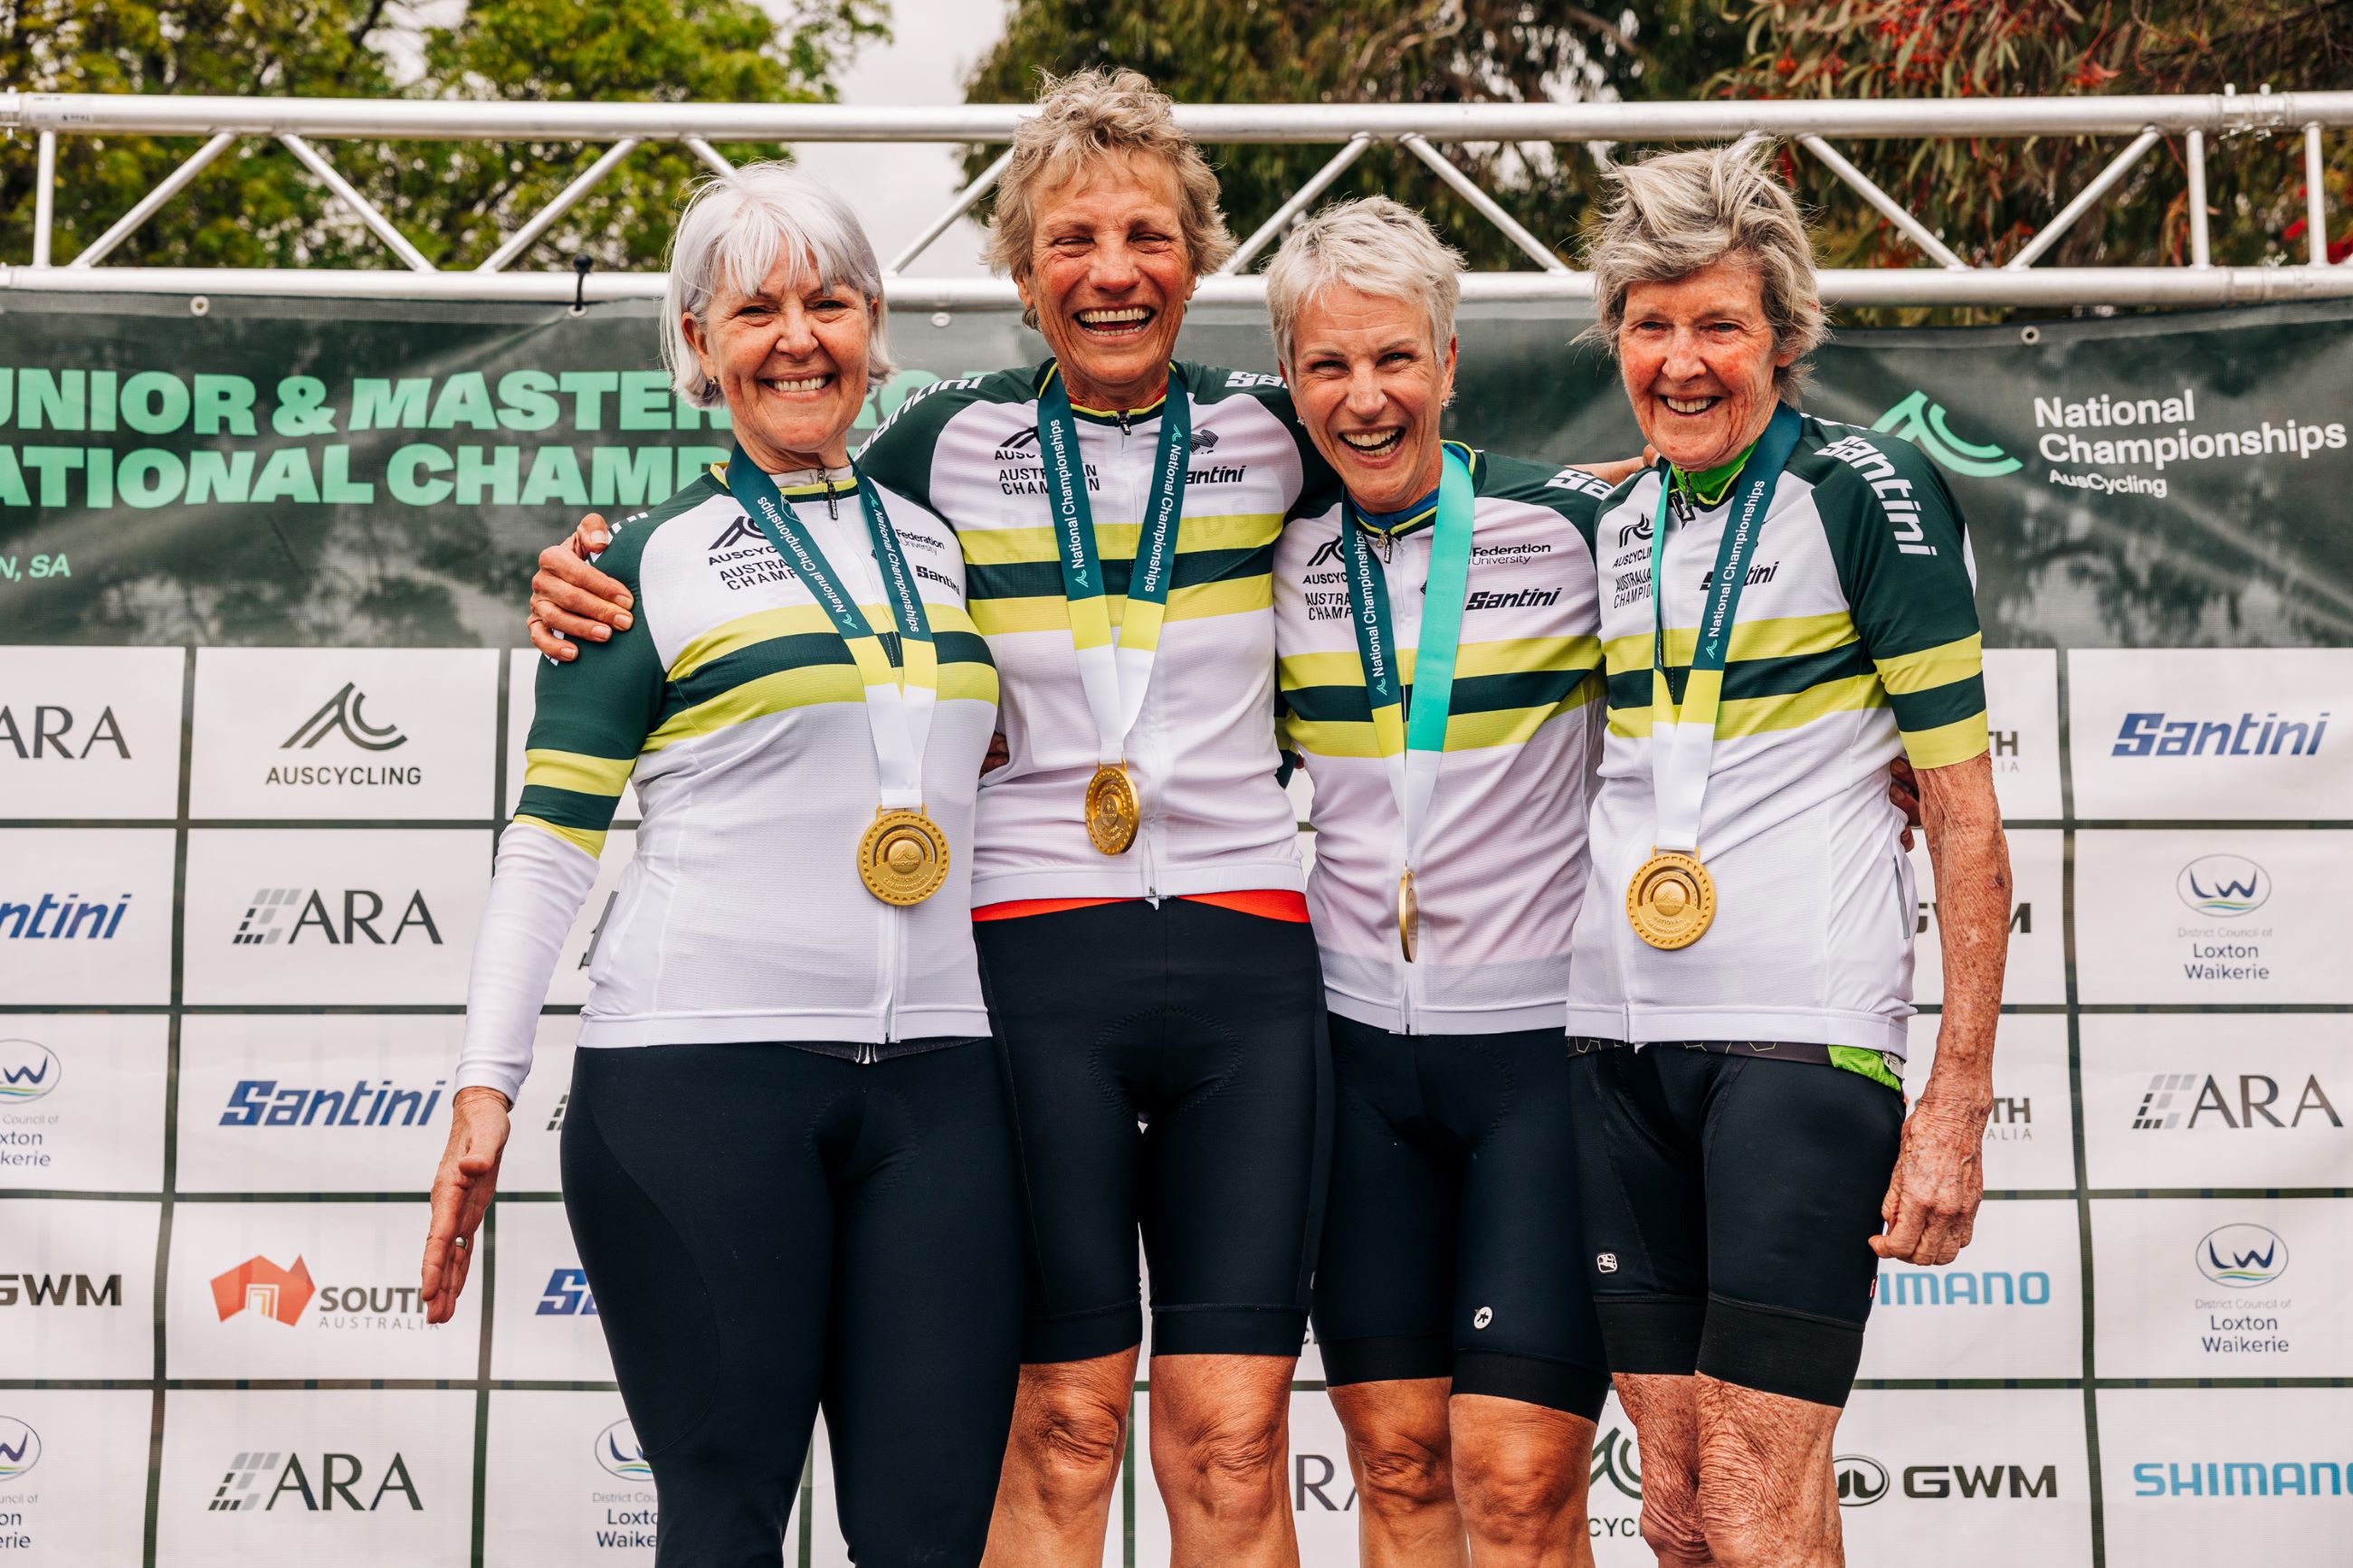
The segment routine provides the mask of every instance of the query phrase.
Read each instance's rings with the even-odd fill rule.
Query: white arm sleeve
[[[466,1026],[454,1089],[480,1086],[497,1089],[512,1105],[529,1070],[540,1012],[567,934],[595,881],[598,861],[585,851],[529,823],[516,822],[506,827],[499,841],[494,874],[472,958],[468,991]]]

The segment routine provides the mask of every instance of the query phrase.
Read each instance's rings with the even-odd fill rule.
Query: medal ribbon
[[[1370,546],[1374,530],[1364,522],[1353,500],[1345,503],[1344,531],[1348,541],[1347,581],[1356,635],[1377,743],[1405,826],[1405,866],[1414,866],[1444,749],[1471,557],[1474,499],[1471,472],[1463,450],[1450,443],[1445,450],[1409,715],[1387,582]]]
[[[1658,469],[1661,486],[1651,551],[1654,633],[1651,763],[1657,816],[1655,847],[1662,850],[1695,851],[1720,707],[1723,678],[1739,598],[1778,479],[1797,445],[1803,423],[1793,408],[1780,405],[1731,487],[1732,510],[1726,516],[1681,705],[1673,703],[1668,678],[1664,622],[1663,556],[1671,515],[1672,467],[1662,461]]]
[[[1161,418],[1151,489],[1129,581],[1126,607],[1115,646],[1080,447],[1078,426],[1059,366],[1050,364],[1037,402],[1041,463],[1048,481],[1071,634],[1084,693],[1098,733],[1100,763],[1118,764],[1148,689],[1172,581],[1190,449],[1190,411],[1187,393],[1172,370]]]
[[[872,739],[883,808],[918,809],[923,798],[921,769],[938,694],[937,655],[927,616],[896,532],[870,481],[853,468],[869,535],[900,640],[901,665],[894,669],[874,628],[770,477],[749,459],[738,444],[726,468],[729,492],[746,505],[762,533],[808,588],[850,651],[864,689],[864,709]]]

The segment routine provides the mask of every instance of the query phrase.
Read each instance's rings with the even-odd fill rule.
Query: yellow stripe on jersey
[[[1457,679],[1502,675],[1536,674],[1593,668],[1599,657],[1599,639],[1589,636],[1498,639],[1459,646],[1455,673]],[[1331,687],[1364,686],[1360,654],[1353,650],[1299,654],[1280,659],[1277,678],[1283,689]],[[1398,662],[1405,683],[1412,684],[1418,648],[1399,649]]]
[[[1600,700],[1604,690],[1598,681],[1586,680],[1559,701],[1526,707],[1450,714],[1444,749],[1449,753],[1525,744],[1551,719]],[[1375,726],[1370,721],[1308,721],[1288,714],[1281,729],[1286,748],[1318,757],[1378,758],[1381,754]]]
[[[1284,521],[1279,512],[1182,517],[1177,536],[1177,553],[1261,548],[1274,542]],[[1050,526],[993,529],[967,528],[958,535],[968,564],[992,566],[1060,561],[1059,531]],[[1097,554],[1104,559],[1133,559],[1138,552],[1143,530],[1139,523],[1095,523]]]
[[[688,642],[666,672],[670,680],[680,680],[719,658],[775,637],[835,632],[835,625],[829,614],[814,604],[765,609],[717,625]],[[860,606],[871,626],[889,626],[888,611],[881,605]],[[879,613],[885,617],[879,623],[875,618]]]
[[[607,798],[619,797],[635,764],[636,757],[608,758],[555,750],[540,749],[525,751],[525,786],[543,786]]]
[[[603,831],[593,831],[559,825],[533,816],[517,816],[511,820],[515,825],[526,825],[553,836],[566,844],[586,853],[592,858],[599,858],[607,835]]]
[[[1724,701],[1718,710],[1715,732],[1719,740],[1796,729],[1838,711],[1857,711],[1886,705],[1886,693],[1876,675],[1860,675],[1822,682],[1799,692]],[[1641,739],[1651,736],[1652,710],[1650,706],[1635,708],[1612,705],[1609,711],[1609,733],[1620,738]]]
[[[646,741],[642,750],[649,753],[736,725],[794,709],[834,702],[859,703],[866,700],[861,676],[854,665],[830,664],[787,668],[743,683],[706,701],[672,714]],[[994,704],[999,698],[997,676],[992,665],[954,660],[940,665],[938,700],[983,700]]]
[[[1928,769],[1947,766],[1969,760],[1989,750],[1989,716],[1982,711],[1963,720],[1925,731],[1902,732],[1901,738],[1907,756],[1915,768]]]
[[[1823,654],[1859,639],[1851,614],[1843,610],[1825,615],[1771,618],[1735,623],[1727,662]],[[1608,668],[1618,675],[1652,666],[1653,638],[1649,633],[1612,638],[1603,647]],[[1698,627],[1668,627],[1665,636],[1668,664],[1679,668],[1692,665],[1696,652]]]
[[[1950,684],[1983,673],[1981,633],[1911,653],[1874,661],[1889,693],[1905,696]]]
[[[1271,609],[1271,574],[1176,588],[1169,596],[1166,618],[1169,621],[1204,619]],[[975,628],[984,637],[1026,632],[1069,629],[1068,601],[1059,594],[1012,598],[976,599],[969,605]],[[1111,624],[1116,627],[1124,621],[1126,595],[1104,595]]]

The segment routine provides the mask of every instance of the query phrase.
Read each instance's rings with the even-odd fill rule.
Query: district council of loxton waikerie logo
[[[1929,400],[1925,391],[1915,390],[1885,411],[1870,427],[1875,433],[1888,434],[1919,446],[1939,467],[1968,476],[1978,478],[2002,477],[2023,468],[2022,461],[2010,457],[1997,445],[1980,445],[1962,439],[1948,428],[1945,407]]]
[[[2272,895],[2272,879],[2263,866],[2242,855],[2219,853],[2203,856],[2187,864],[2177,878],[2177,892],[2185,905],[2214,919],[2235,919],[2261,908]]]
[[[62,1066],[56,1055],[44,1046],[27,1038],[0,1039],[0,1105],[23,1103],[40,1099],[53,1091],[61,1080]]]
[[[652,1472],[630,1421],[625,1419],[612,1424],[600,1434],[596,1441],[596,1456],[600,1466],[608,1472],[624,1480],[649,1483],[652,1480]]]
[[[42,1455],[42,1444],[37,1432],[23,1420],[0,1415],[0,1485],[12,1481],[33,1468]]]
[[[2250,1223],[2237,1223],[2219,1227],[2200,1239],[2196,1252],[2197,1268],[2209,1280],[2233,1289],[2253,1290],[2278,1280],[2288,1266],[2289,1253],[2283,1237],[2268,1227]]]

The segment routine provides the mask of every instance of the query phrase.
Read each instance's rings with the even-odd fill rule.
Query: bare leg
[[[1299,1559],[1287,1486],[1288,1411],[1293,1356],[1204,1355],[1155,1356],[1152,1359],[1150,1445],[1153,1466],[1172,1527],[1171,1568],[1297,1568]]]
[[[1587,1501],[1595,1425],[1579,1416],[1525,1402],[1481,1394],[1459,1394],[1451,1401],[1456,1494],[1469,1535],[1473,1568],[1593,1568]]]
[[[1023,1365],[1012,1426],[992,1518],[983,1568],[1101,1568],[1110,1506],[1121,1474],[1137,1352],[1135,1347],[1089,1361]]]
[[[1333,1386],[1329,1395],[1347,1436],[1349,1462],[1358,1494],[1361,1568],[1468,1568],[1464,1533],[1456,1505],[1450,1460],[1450,1379],[1426,1377]]]
[[[1641,1469],[1641,1534],[1663,1568],[1716,1568],[1700,1506],[1701,1456],[1700,1424],[1695,1376],[1620,1373],[1613,1379],[1620,1398],[1636,1429]]]
[[[1844,1561],[1831,1450],[1840,1408],[1760,1392],[1699,1374],[1691,1380],[1696,1386],[1700,1436],[1700,1510],[1708,1547],[1718,1568],[1842,1568]],[[1650,1476],[1646,1447],[1644,1479],[1646,1495]]]

